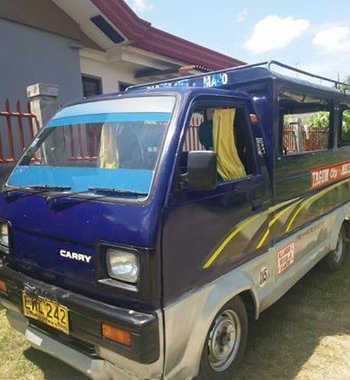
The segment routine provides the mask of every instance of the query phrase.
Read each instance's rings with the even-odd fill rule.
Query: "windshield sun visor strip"
[[[118,122],[135,122],[139,121],[143,122],[146,120],[152,122],[167,122],[170,118],[171,114],[166,112],[127,112],[125,113],[104,113],[96,114],[76,115],[72,116],[62,117],[55,118],[50,121],[47,126],[49,128],[68,125],[88,123],[95,123]]]
[[[90,187],[95,187],[97,183],[103,183],[105,188],[116,188],[128,191],[144,193],[148,193],[153,174],[153,170],[137,169],[114,169],[96,168],[58,167],[33,166],[18,166],[14,171],[8,181],[9,186],[29,186],[35,183],[45,183],[49,186],[59,186],[70,187],[72,192],[86,191]]]

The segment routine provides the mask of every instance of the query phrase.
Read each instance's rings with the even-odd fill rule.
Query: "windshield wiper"
[[[36,190],[46,192],[54,191],[57,192],[68,191],[72,188],[69,186],[65,186],[49,185],[45,184],[41,185],[40,184],[38,185],[32,185],[25,187],[28,189],[32,190]]]
[[[37,184],[39,185],[19,186],[18,186],[4,190],[5,195],[6,194],[17,191],[28,191],[35,190],[39,192],[39,193],[43,193],[53,191],[60,192],[64,191],[68,191],[72,188],[68,186],[56,186],[46,185]],[[36,193],[31,193],[34,194]]]
[[[88,190],[84,190],[84,191],[71,192],[67,192],[62,194],[55,195],[47,197],[48,200],[55,200],[63,198],[73,198],[74,196],[78,196],[84,194],[90,193],[92,191]]]
[[[126,190],[115,188],[104,188],[94,187],[90,187],[88,190],[96,194],[97,195],[99,194],[107,196],[110,195],[114,196],[118,195],[125,196],[146,196],[149,194],[145,192],[136,191]]]
[[[19,186],[15,187],[4,190],[6,197],[16,199],[20,196],[18,195],[12,196],[12,194],[10,193],[17,192],[24,192],[27,194],[23,196],[29,196],[41,194],[45,194],[51,192],[64,192],[68,191],[72,188],[68,186],[54,186],[48,185],[44,184],[46,185],[39,185]],[[59,195],[62,196],[62,194]]]
[[[46,199],[55,201],[62,198],[73,198],[80,195],[91,193],[95,193],[93,199],[107,198],[109,195],[116,196],[114,195],[129,196],[146,196],[149,194],[148,193],[133,191],[119,189],[99,188],[92,187],[85,191],[71,192],[51,196]]]
[[[48,201],[55,201],[62,198],[73,198],[80,195],[90,193],[94,193],[93,199],[97,199],[106,198],[109,196],[140,197],[144,197],[149,194],[145,192],[126,190],[115,188],[107,188],[91,187],[84,191],[70,192],[71,188],[70,186],[61,186],[42,184],[38,184],[36,185],[24,186],[20,186],[5,190],[5,193],[8,194],[12,192],[20,191],[24,191],[28,192],[33,190],[38,192],[30,192],[29,195],[39,194],[53,192],[60,192],[60,194],[54,195],[45,195]]]

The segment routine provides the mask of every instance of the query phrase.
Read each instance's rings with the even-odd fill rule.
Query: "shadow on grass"
[[[30,348],[24,351],[24,356],[29,360],[34,363],[40,368],[44,375],[44,378],[48,380],[88,380],[89,378],[71,367],[49,355],[36,349]]]
[[[345,334],[350,335],[350,258],[343,269],[336,273],[325,273],[317,267],[310,272],[276,303],[263,313],[258,321],[253,323],[251,327],[251,333],[246,354],[242,364],[234,380],[293,380],[314,352],[321,340],[325,337]],[[329,352],[325,352],[324,363],[320,363],[320,367],[327,368],[331,347]],[[305,378],[311,378],[307,374]]]

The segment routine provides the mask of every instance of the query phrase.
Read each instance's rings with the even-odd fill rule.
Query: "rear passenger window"
[[[340,138],[341,142],[346,142],[344,143],[350,144],[350,110],[347,106],[343,106],[342,109],[343,109],[342,114],[341,123],[341,127]]]
[[[319,98],[311,95],[300,93],[294,93],[290,91],[282,91],[279,98],[280,136],[280,153],[283,155],[296,155],[311,152],[326,150],[329,148],[330,132],[330,106],[328,100]]]

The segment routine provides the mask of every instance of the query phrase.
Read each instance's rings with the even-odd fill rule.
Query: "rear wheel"
[[[248,319],[246,309],[240,297],[236,297],[228,303],[219,311],[214,320],[207,335],[205,345],[202,354],[200,367],[199,380],[231,380],[236,369],[243,356],[246,347],[248,328]]]
[[[325,270],[329,272],[334,272],[340,269],[344,263],[346,250],[346,236],[344,227],[341,227],[339,233],[335,250],[330,252],[321,262],[321,267]]]

